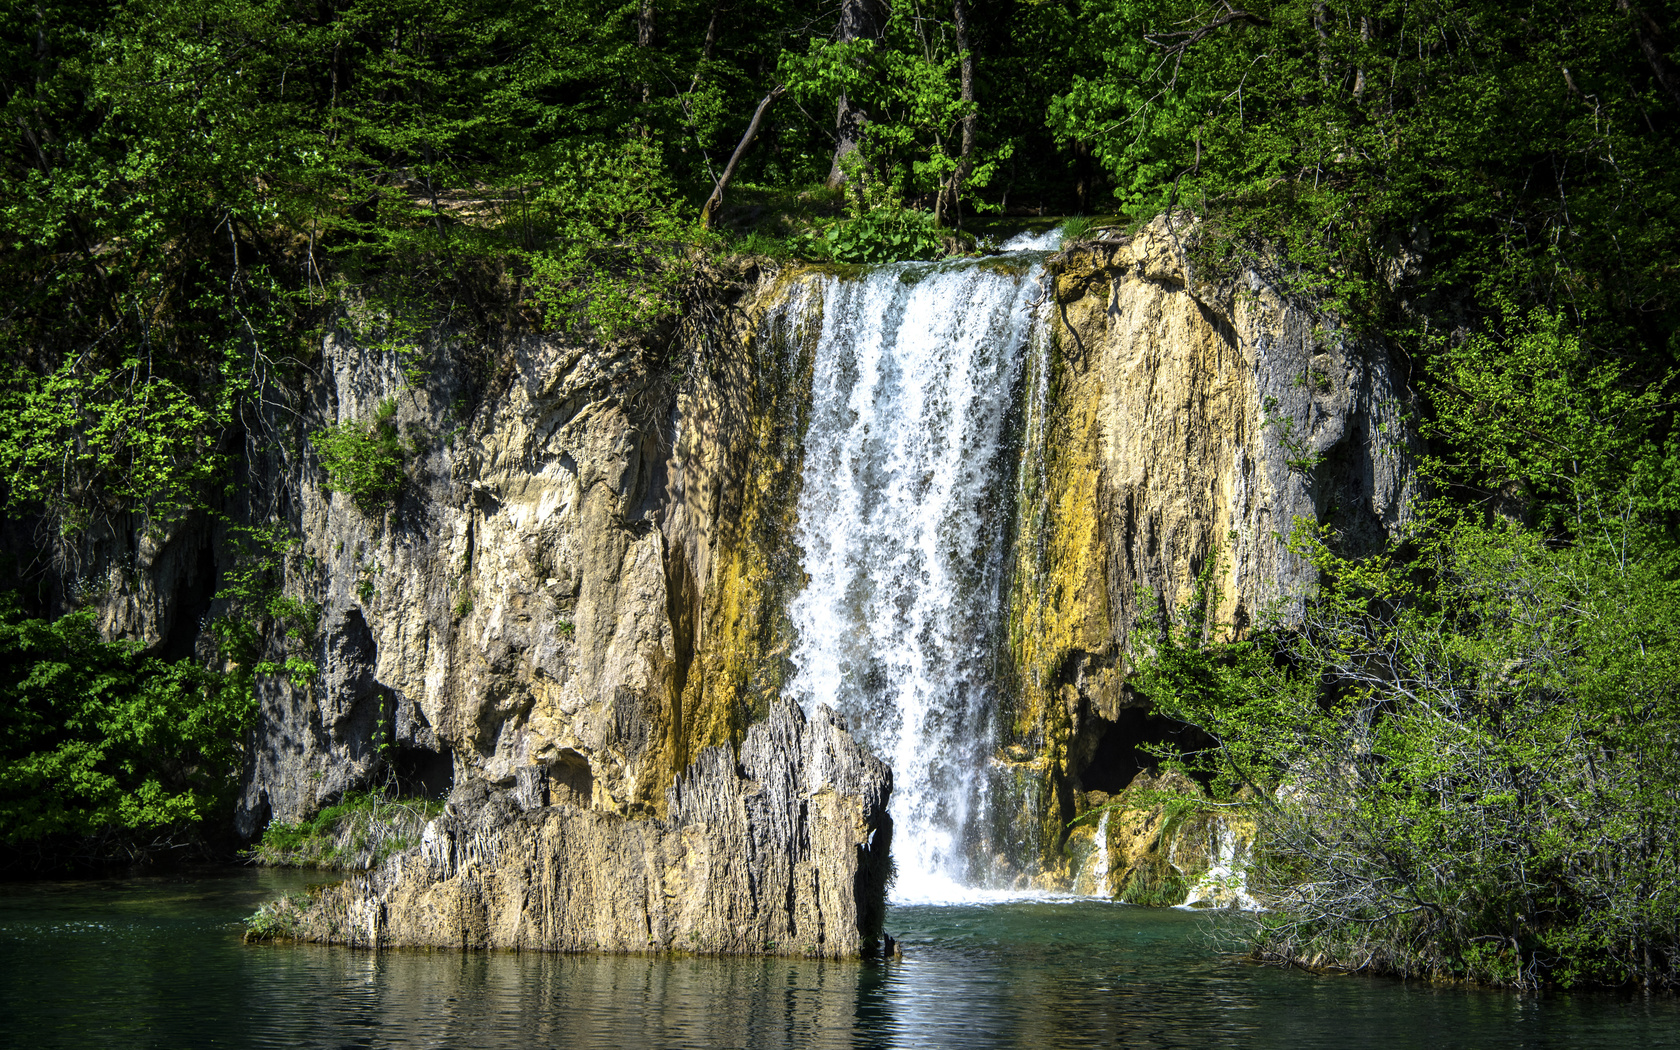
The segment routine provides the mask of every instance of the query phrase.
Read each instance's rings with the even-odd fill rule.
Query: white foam
[[[1266,910],[1249,891],[1246,876],[1251,845],[1225,822],[1219,822],[1214,839],[1215,848],[1208,868],[1187,893],[1185,901],[1177,908],[1199,910],[1211,908],[1224,908],[1246,911],[1261,911]]]
[[[976,887],[945,878],[923,876],[913,879],[908,885],[901,876],[889,892],[889,903],[895,906],[931,906],[944,907],[1025,903],[1066,902],[1092,899],[1076,895],[1034,889],[998,888]]]
[[[1025,231],[1006,240],[997,249],[1002,252],[1033,251],[1054,251],[1060,249],[1064,235],[1064,228],[1060,225],[1040,233]]]

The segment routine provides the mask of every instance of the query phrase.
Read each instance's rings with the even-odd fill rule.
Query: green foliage
[[[1658,388],[1630,384],[1624,367],[1595,357],[1558,320],[1540,314],[1514,325],[1507,339],[1472,339],[1441,357],[1435,432],[1474,456],[1436,459],[1428,467],[1436,481],[1492,495],[1520,487],[1529,524],[1446,501],[1429,506],[1403,543],[1357,560],[1335,553],[1335,534],[1304,523],[1291,546],[1320,569],[1320,585],[1291,616],[1237,641],[1218,627],[1207,580],[1190,607],[1156,630],[1136,681],[1160,710],[1204,730],[1218,746],[1196,757],[1227,796],[1253,787],[1268,875],[1258,888],[1272,910],[1256,925],[1254,945],[1261,954],[1366,970],[1519,985],[1680,985],[1680,892],[1670,874],[1680,865],[1680,775],[1670,758],[1680,731],[1680,540],[1675,534],[1674,445]]]
[[[326,471],[328,490],[345,492],[365,514],[377,514],[394,502],[403,482],[404,453],[395,420],[397,405],[393,398],[380,402],[371,418],[332,425],[311,435],[311,440]]]
[[[349,792],[338,802],[324,808],[311,819],[295,824],[271,824],[250,854],[260,863],[273,866],[340,868],[364,868],[377,865],[387,857],[413,845],[425,823],[443,811],[442,799],[393,799],[380,792]]]
[[[1186,94],[1164,89],[1158,80],[1162,55],[1145,37],[1151,31],[1168,27],[1175,13],[1166,2],[1106,2],[1083,3],[1074,19],[1079,29],[1062,59],[1068,67],[1068,80],[1048,85],[1047,125],[1063,147],[1083,143],[1093,158],[1114,180],[1112,194],[1126,213],[1147,219],[1162,205],[1162,192],[1173,181],[1175,144],[1167,140],[1188,109]]]
[[[1089,4],[1093,44],[1105,60],[1102,75],[1079,74],[1051,108],[1051,121],[1065,141],[1089,139],[1130,212],[1141,219],[1173,205],[1201,218],[1197,265],[1214,277],[1246,263],[1275,267],[1283,284],[1311,294],[1348,324],[1395,335],[1449,329],[1502,312],[1501,302],[1565,311],[1605,353],[1666,356],[1678,309],[1673,261],[1680,182],[1667,158],[1680,108],[1659,42],[1674,28],[1674,10],[1534,2],[1514,18],[1509,7],[1473,0],[1425,4],[1378,0],[1329,7],[1306,0],[1283,0],[1224,9],[1187,1]]]
[[[809,251],[814,256],[844,263],[880,263],[911,259],[937,259],[946,253],[948,235],[937,227],[930,213],[901,207],[883,206],[851,217],[806,235],[810,243]]]
[[[828,109],[843,95],[870,115],[860,143],[869,176],[899,195],[912,196],[936,193],[957,170],[960,121],[974,106],[961,100],[958,79],[959,57],[950,25],[930,12],[903,5],[891,5],[883,38],[850,41],[810,38],[805,53],[783,52],[780,71],[794,97],[822,102]],[[999,162],[1009,157],[1011,144],[983,151],[964,183],[972,191],[990,183]]]
[[[230,530],[237,555],[235,563],[223,573],[223,583],[216,596],[228,602],[228,611],[208,625],[217,640],[219,655],[228,665],[228,673],[246,693],[253,691],[257,675],[283,674],[296,686],[302,687],[315,678],[319,667],[306,657],[313,650],[319,627],[320,609],[317,604],[282,593],[287,559],[295,555],[298,542],[276,523],[262,528],[234,527]],[[280,660],[269,659],[271,642],[278,644]]]
[[[647,142],[634,141],[617,147],[588,142],[546,152],[529,209],[533,221],[551,232],[540,246],[523,253],[531,269],[532,294],[550,328],[575,328],[604,342],[643,332],[676,313],[678,287],[688,275],[685,264],[699,231],[662,167],[658,152]]]
[[[303,893],[264,902],[255,913],[245,919],[246,941],[285,940],[294,937],[296,933],[299,913],[310,905],[313,899],[309,893]]]
[[[1062,223],[1060,227],[1062,234],[1062,244],[1070,245],[1090,237],[1099,230],[1100,220],[1094,216],[1075,216]]]
[[[1274,415],[1279,403],[1275,397],[1267,396],[1263,402],[1263,425],[1273,430],[1285,452],[1285,461],[1291,470],[1310,476],[1322,462],[1324,455],[1311,451],[1309,439],[1298,432],[1296,419],[1291,416]]]
[[[1431,393],[1437,412],[1424,426],[1441,451],[1430,468],[1436,476],[1485,500],[1494,499],[1534,517],[1537,525],[1553,533],[1613,528],[1643,530],[1680,505],[1680,436],[1671,427],[1675,375],[1673,371],[1641,384],[1629,363],[1597,354],[1561,316],[1537,310],[1525,317],[1513,310],[1505,314],[1502,335],[1482,334],[1440,351],[1431,362]]]
[[[196,400],[185,380],[137,359],[127,359],[116,367],[88,370],[69,360],[44,376],[14,365],[0,395],[0,463],[9,479],[8,496],[11,506],[41,506],[57,514],[68,532],[79,531],[97,513],[125,505],[139,506],[147,518],[166,526],[198,503],[199,492],[224,469],[226,458],[214,448],[217,410]],[[84,489],[100,485],[104,499],[93,504],[82,498]]]
[[[306,9],[262,0],[120,0],[96,5],[37,5],[0,11],[0,109],[17,134],[0,153],[0,297],[0,461],[8,510],[44,514],[67,536],[129,510],[164,525],[186,511],[213,506],[240,437],[273,438],[264,405],[300,408],[296,382],[343,306],[345,287],[402,286],[388,316],[376,338],[402,355],[410,382],[424,382],[426,369],[411,322],[449,316],[458,303],[473,325],[494,327],[484,307],[517,289],[520,252],[532,253],[549,301],[580,298],[588,322],[616,330],[669,312],[671,281],[646,281],[647,250],[608,250],[618,235],[592,205],[580,226],[564,194],[586,182],[595,202],[610,206],[620,172],[595,160],[622,144],[621,129],[642,111],[645,170],[663,172],[668,92],[652,104],[634,84],[669,76],[666,53],[637,50],[633,7],[579,0],[553,5],[353,0]],[[643,181],[661,215],[687,212],[682,188]],[[724,112],[724,81],[709,80],[713,109]],[[604,251],[574,257],[586,241]]]
[[[202,502],[228,462],[221,441],[247,397],[266,383],[290,323],[291,303],[264,271],[251,272],[238,254],[241,232],[273,223],[272,198],[252,169],[267,152],[276,108],[257,103],[268,56],[246,52],[241,76],[229,75],[255,9],[241,4],[9,7],[0,76],[6,82],[5,119],[20,135],[2,156],[0,287],[9,321],[0,329],[0,447],[10,508],[44,512],[67,534],[126,509],[164,525]]]
[[[102,838],[86,859],[100,861],[115,853],[137,855],[152,847],[190,838],[202,823],[226,817],[242,764],[240,742],[255,713],[254,701],[236,678],[219,675],[188,660],[168,662],[144,655],[135,645],[101,642],[90,615],[77,612],[53,622],[23,617],[13,595],[0,598],[0,762],[0,840],[15,849],[30,841]]]
[[[1644,559],[1619,562],[1605,548],[1554,547],[1519,526],[1440,518],[1431,523],[1412,554],[1354,562],[1335,556],[1310,532],[1297,545],[1325,571],[1324,589],[1308,603],[1300,629],[1231,645],[1188,646],[1170,639],[1142,678],[1157,708],[1198,726],[1219,742],[1209,761],[1228,790],[1240,784],[1259,788],[1264,876],[1250,882],[1270,909],[1255,929],[1255,949],[1265,955],[1375,971],[1506,984],[1675,984],[1680,977],[1680,897],[1669,875],[1680,861],[1672,831],[1680,822],[1680,781],[1667,758],[1680,727],[1680,625],[1672,610],[1679,595],[1674,578]]]

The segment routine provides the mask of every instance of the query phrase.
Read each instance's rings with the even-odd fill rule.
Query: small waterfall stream
[[[994,652],[1005,605],[1001,591],[1014,466],[1008,447],[1029,341],[1038,322],[1041,263],[1058,238],[1054,233],[1007,242],[1008,256],[934,263],[901,263],[874,268],[858,278],[825,280],[796,533],[808,582],[789,609],[798,634],[792,692],[806,706],[831,704],[894,770],[895,901],[961,900],[977,894],[970,858],[978,852],[994,729]]]
[[[1112,810],[1104,810],[1095,833],[1093,847],[1092,894],[1106,897],[1111,895],[1111,888],[1109,884],[1110,862],[1110,852],[1108,838],[1108,831]]]

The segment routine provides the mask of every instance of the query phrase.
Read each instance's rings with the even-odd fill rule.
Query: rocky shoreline
[[[686,952],[847,958],[879,954],[889,865],[891,770],[859,746],[826,707],[807,719],[794,704],[783,702],[749,730],[738,757],[728,744],[709,748],[668,789],[666,818],[636,820],[563,802],[550,804],[547,784],[536,780],[516,792],[492,791],[479,781],[465,783],[414,846],[368,872],[265,907],[247,938],[296,940],[363,947],[493,948],[548,951]]]

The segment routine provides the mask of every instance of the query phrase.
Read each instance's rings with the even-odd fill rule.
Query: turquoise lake
[[[266,898],[295,890],[318,876],[244,869],[224,875],[0,886],[0,1045],[11,1047],[608,1048],[1047,1047],[1680,1047],[1680,1006],[1674,999],[1602,994],[1533,996],[1301,973],[1251,965],[1215,951],[1202,916],[1081,899],[893,908],[887,926],[904,944],[904,958],[886,963],[841,963],[778,959],[680,958],[394,951],[379,953],[312,946],[243,945],[239,920]]]

